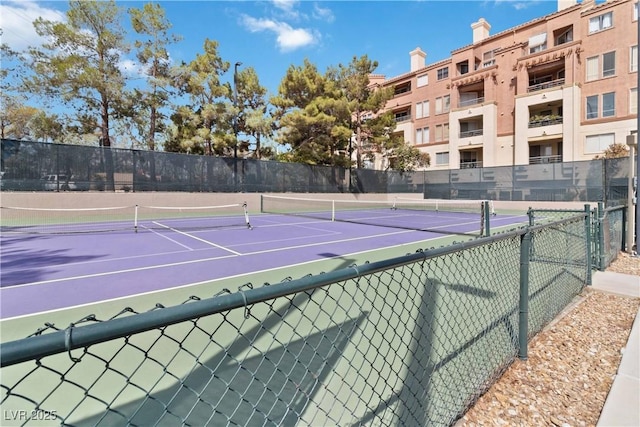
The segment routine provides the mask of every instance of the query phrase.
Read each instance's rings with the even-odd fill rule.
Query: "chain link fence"
[[[603,272],[617,257],[620,251],[624,251],[626,246],[627,214],[627,207],[622,205],[604,208],[604,204],[600,202],[596,209],[592,209],[589,213],[591,243],[592,265]],[[563,209],[547,209],[537,208],[528,210],[529,225],[537,225],[556,221],[583,212],[579,210]]]
[[[139,314],[128,308],[108,320],[91,315],[66,328],[49,324],[29,337],[0,345],[3,425],[38,425],[55,424],[81,426],[140,425],[412,425],[451,426],[517,357],[527,358],[527,341],[553,319],[590,281],[590,216],[588,208],[560,220],[381,261],[257,287],[248,284],[233,292],[228,291],[209,297],[193,297],[179,306],[155,308]]]
[[[427,198],[446,199],[537,201],[603,201],[608,207],[626,203],[628,187],[628,158],[616,159],[453,170],[430,170],[415,172],[384,171],[365,169],[350,169],[250,159],[191,155],[175,153],[30,142],[3,139],[1,153],[2,191],[113,191],[255,192],[336,193],[421,193]]]

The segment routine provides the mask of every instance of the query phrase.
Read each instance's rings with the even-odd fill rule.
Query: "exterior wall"
[[[403,132],[405,140],[431,156],[431,169],[453,169],[469,167],[469,159],[477,159],[475,166],[487,167],[549,162],[590,160],[603,153],[586,150],[587,136],[615,132],[615,142],[624,143],[626,136],[637,128],[637,114],[630,111],[630,88],[637,88],[637,71],[630,70],[631,46],[637,46],[637,20],[633,19],[636,0],[609,0],[605,2],[558,0],[558,11],[494,35],[489,35],[490,25],[482,18],[470,25],[474,43],[454,50],[449,59],[421,67],[424,53],[418,48],[410,53],[411,72],[385,80],[381,85],[397,87],[410,83],[411,89],[395,96],[386,106],[397,113],[409,109],[410,118],[403,116],[396,129]],[[602,54],[615,51],[615,74],[587,80],[587,58],[598,57],[601,71],[603,66]],[[611,26],[595,32],[589,30],[590,20],[610,12],[613,17]],[[615,92],[615,115],[607,117],[602,116],[602,95]],[[587,100],[589,96],[599,96],[598,117],[587,119]],[[436,100],[449,96],[450,110],[436,114]],[[416,104],[429,100],[429,113],[427,117],[416,117]],[[436,141],[436,127],[449,123],[449,138]],[[416,142],[416,129],[429,129],[428,143]],[[450,154],[448,164],[436,164],[436,154],[446,152]],[[417,87],[418,77],[428,75],[428,85]],[[439,70],[448,68],[448,77],[438,79]],[[535,44],[546,38],[546,44]]]

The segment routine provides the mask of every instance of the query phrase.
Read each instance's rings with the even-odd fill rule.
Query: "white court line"
[[[444,237],[436,237],[415,242],[403,243],[388,247],[364,250],[364,251],[350,253],[329,258],[317,259],[302,262],[294,264],[289,264],[261,270],[213,279],[167,288],[155,290],[103,300],[82,304],[39,312],[26,314],[9,318],[0,319],[0,323],[6,320],[12,320],[25,318],[40,315],[46,315],[59,312],[86,307],[96,306],[96,304],[111,303],[122,300],[133,298],[143,297],[175,290],[184,289],[205,284],[211,284],[225,280],[233,279],[251,274],[263,274],[274,271],[281,270],[282,268],[297,267],[315,263],[319,261],[328,260],[334,258],[346,258],[377,251],[402,247],[408,244],[415,244],[428,241],[441,239]],[[403,234],[411,231],[407,230],[396,233],[387,233],[390,234]],[[262,253],[262,250],[254,253],[255,254]],[[26,286],[32,284],[26,284],[18,286]],[[289,249],[291,248],[281,248],[281,250]],[[326,243],[320,243],[316,245],[325,244]],[[272,252],[273,250],[263,252]],[[0,288],[1,293],[3,288]]]
[[[106,272],[41,281],[0,288],[0,292],[23,287],[77,280],[82,279],[101,277],[126,273],[156,269],[207,262],[234,257],[231,255],[222,256],[164,264],[111,271]],[[325,245],[330,244],[350,242],[361,240],[365,240],[385,236],[409,233],[416,232],[413,230],[404,230],[399,232],[393,232],[367,236],[329,241],[277,248],[245,253],[243,256],[264,254]],[[285,267],[288,265],[284,265],[280,267]],[[379,249],[387,249],[385,248],[376,248]]]
[[[153,233],[158,236],[166,239],[180,246],[181,246],[190,251],[193,251],[194,249],[175,240],[152,229],[145,226],[141,227]]]
[[[155,258],[159,256],[184,253],[184,251],[176,250],[140,255],[134,255],[105,259],[75,262],[68,262],[63,265],[68,266],[94,264],[100,264],[116,262],[122,260],[126,260],[150,258]],[[312,230],[322,231],[322,233],[291,238],[279,239],[273,239],[258,241],[253,241],[243,244],[237,244],[236,247],[241,246],[254,246],[257,244],[261,244],[273,242],[282,242],[294,240],[298,240],[308,238],[322,237],[334,235],[343,234],[342,232],[330,231],[324,229],[309,227],[305,227]],[[211,248],[204,248],[194,249],[180,243],[148,227],[144,227],[146,231],[154,232],[153,234],[167,239],[194,252],[211,250]],[[23,267],[18,266],[14,268],[6,268],[5,271],[23,271]],[[44,269],[58,265],[54,264],[32,268],[32,270]],[[277,223],[280,225],[275,225],[261,226],[260,228],[280,226],[279,227],[289,226],[289,224]],[[219,230],[205,230],[201,232],[214,231],[219,232]],[[314,223],[322,223],[327,221],[314,221]],[[244,226],[242,229],[247,230]]]
[[[203,239],[188,233],[183,232],[155,221],[152,222],[157,225],[165,228],[177,233],[188,237],[201,242],[215,247],[226,251],[238,256],[242,255],[241,253],[214,243],[210,241]]]

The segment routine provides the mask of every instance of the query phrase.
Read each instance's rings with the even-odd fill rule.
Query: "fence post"
[[[605,260],[604,231],[603,229],[604,223],[605,210],[603,202],[598,202],[598,218],[596,226],[597,228],[596,236],[597,240],[597,264],[598,270],[603,271],[605,268]]]
[[[529,286],[529,267],[532,236],[531,232],[527,231],[521,238],[520,255],[520,283],[519,306],[519,350],[518,357],[522,360],[527,360],[528,356],[528,318]]]
[[[591,244],[592,240],[591,235],[592,230],[591,215],[591,209],[589,204],[584,204],[585,216],[585,224],[586,246],[586,281],[587,286],[592,285],[592,258]]]
[[[490,226],[490,214],[491,216],[490,201],[486,199],[482,206],[483,210],[483,216],[485,224],[484,225],[484,236],[489,236],[491,235]]]

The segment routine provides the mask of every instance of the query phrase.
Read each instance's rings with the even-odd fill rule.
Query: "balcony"
[[[482,161],[461,161],[460,165],[460,169],[469,169],[482,168]]]
[[[553,80],[545,82],[532,85],[527,88],[527,92],[534,92],[554,87],[561,86],[565,84],[565,80],[564,78],[560,78],[560,79]]]
[[[405,114],[403,115],[396,115],[394,118],[396,123],[404,122],[407,121],[411,120],[411,115],[409,114]]]
[[[543,117],[535,116],[530,119],[528,126],[530,128],[534,128],[553,125],[558,124],[563,124],[563,116],[545,116]]]
[[[464,101],[459,101],[458,106],[458,108],[462,108],[467,107],[474,105],[481,104],[484,102],[485,98],[483,97],[477,97],[477,98],[462,100]]]
[[[459,138],[468,138],[476,136],[480,136],[483,135],[483,129],[473,129],[475,130],[461,131],[459,134]]]
[[[544,156],[530,157],[529,160],[529,164],[542,164],[557,163],[561,163],[562,161],[562,156],[560,155],[552,155],[550,156]]]

